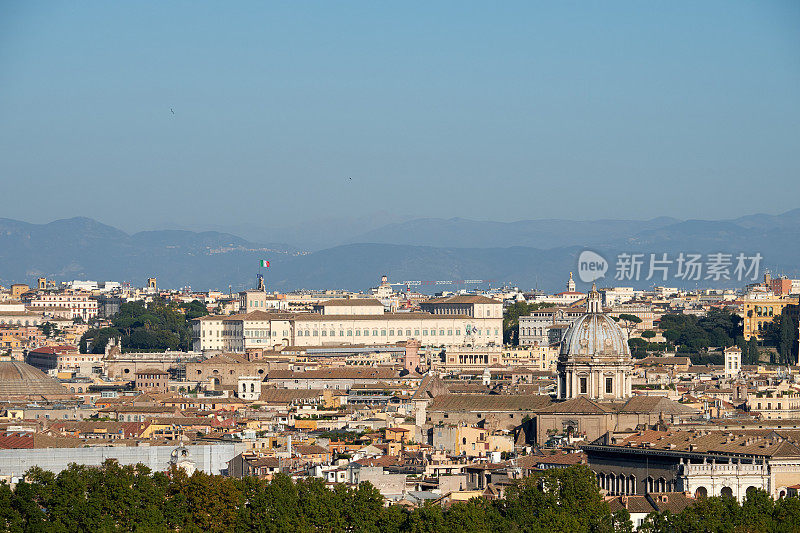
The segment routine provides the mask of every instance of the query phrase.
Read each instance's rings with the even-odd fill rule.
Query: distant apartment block
[[[103,354],[80,354],[75,346],[63,345],[58,346],[46,346],[34,349],[29,352],[26,358],[26,362],[30,365],[44,372],[52,370],[62,371],[66,370],[75,371],[80,371],[82,367],[86,371],[91,372],[91,365],[102,365]]]
[[[95,318],[98,314],[98,302],[88,294],[77,292],[66,292],[57,294],[38,294],[30,301],[28,305],[31,310],[48,313],[57,310],[64,309],[68,309],[68,318],[72,319],[79,318],[85,321]]]

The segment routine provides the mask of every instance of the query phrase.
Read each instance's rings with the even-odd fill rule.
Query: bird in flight
[[[175,114],[173,109],[171,106],[170,110],[173,115]]]

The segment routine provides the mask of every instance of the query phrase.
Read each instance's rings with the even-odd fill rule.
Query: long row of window
[[[440,336],[451,336],[455,333],[456,337],[462,334],[460,329],[438,329],[440,330],[432,329],[408,329],[404,330],[400,329],[388,329],[388,336],[411,337],[413,332],[414,337]],[[356,330],[348,329],[346,330],[338,330],[338,336],[343,337],[348,336],[387,336],[387,329],[354,329]],[[297,330],[297,337],[322,336],[329,336],[333,337],[337,336],[337,331],[333,329],[329,330]],[[492,335],[492,331],[489,327],[484,330],[477,328],[470,331],[476,335]],[[499,328],[494,328],[494,335],[499,335]]]

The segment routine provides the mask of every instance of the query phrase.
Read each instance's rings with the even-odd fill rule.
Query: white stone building
[[[502,345],[502,316],[495,318],[477,318],[461,315],[436,315],[425,313],[328,314],[314,313],[270,313],[256,311],[242,315],[201,317],[192,321],[193,349],[197,351],[221,351],[243,353],[252,349],[269,349],[281,346],[372,345],[385,345],[417,339],[425,346],[470,345]]]

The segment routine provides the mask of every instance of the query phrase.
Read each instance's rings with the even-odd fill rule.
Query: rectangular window
[[[387,330],[383,329],[381,331],[381,336],[386,336],[386,331]]]
[[[365,328],[364,332],[364,336],[369,336],[369,330],[366,330]]]
[[[394,336],[395,332],[394,333],[394,329],[390,329],[389,332],[389,336]]]
[[[579,379],[579,386],[580,394],[587,394],[588,388],[587,383],[587,379],[586,377],[582,377],[580,378]]]
[[[321,332],[321,336],[327,336],[327,332],[324,330],[322,331]]]
[[[422,331],[422,335],[425,336],[429,335],[428,334],[428,330],[424,329]]]
[[[414,331],[414,335],[417,336],[421,335],[420,334],[420,330],[419,329],[415,329]]]
[[[613,393],[613,378],[607,376],[606,381],[606,393],[609,394]]]
[[[405,333],[405,335],[410,337],[411,335],[411,330],[409,329],[407,329]]]

